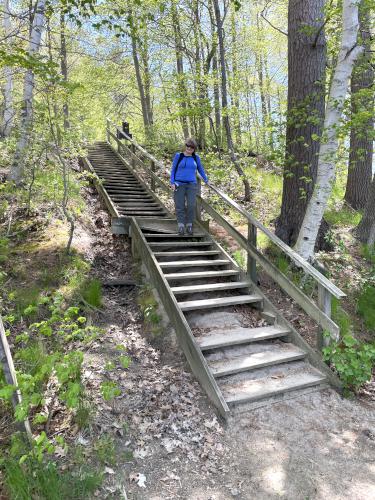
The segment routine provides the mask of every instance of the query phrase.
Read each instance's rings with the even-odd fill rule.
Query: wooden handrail
[[[313,277],[315,281],[332,295],[339,299],[347,295],[316,269],[312,265],[286,244],[245,209],[214,185],[210,182],[206,185],[221,198],[228,205],[244,216],[247,221],[261,231],[299,267],[303,269],[305,273]],[[126,140],[130,141],[140,152],[157,166],[165,170],[165,165],[150,154],[132,138],[131,138],[111,121],[107,118],[107,123],[115,127],[117,131],[121,132]],[[163,184],[163,188],[169,188],[167,184],[159,179],[151,170],[147,165],[143,165],[151,174],[153,178],[157,178],[159,184]],[[110,134],[117,142],[121,143],[114,134]],[[201,196],[197,196],[202,200]]]

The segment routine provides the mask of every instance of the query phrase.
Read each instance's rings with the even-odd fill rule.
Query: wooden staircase
[[[291,328],[275,323],[253,328],[240,327],[232,328],[216,326],[205,328],[203,333],[196,337],[196,341],[221,392],[225,401],[229,405],[252,402],[310,387],[322,388],[327,381],[326,375],[311,366],[306,358],[307,352],[290,342]],[[145,229],[143,234],[160,268],[189,324],[189,313],[198,311],[203,314],[218,308],[230,314],[235,306],[244,304],[258,312],[263,312],[263,296],[250,280],[244,280],[236,263],[214,241],[209,235],[200,229],[191,237],[174,234],[159,234]],[[176,251],[176,247],[183,248],[180,252]]]
[[[161,299],[193,371],[222,415],[227,416],[231,407],[245,403],[252,403],[299,392],[307,388],[319,389],[326,386],[328,381],[336,383],[335,377],[316,352],[308,345],[236,263],[200,224],[196,223],[193,236],[176,234],[177,224],[163,204],[138,176],[127,159],[119,156],[108,143],[97,143],[89,149],[86,166],[99,177],[98,187],[114,217],[129,219],[130,233],[134,253],[140,256]],[[243,324],[231,324],[230,318],[243,307],[260,319],[257,326],[247,327]],[[204,328],[195,328],[196,321],[207,316]]]

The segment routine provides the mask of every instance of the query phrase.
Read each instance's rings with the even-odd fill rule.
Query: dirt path
[[[117,447],[115,461],[108,460],[105,484],[97,494],[99,498],[214,500],[237,499],[286,499],[291,500],[324,499],[343,499],[362,500],[375,498],[375,403],[343,400],[334,391],[324,390],[234,416],[226,425],[219,421],[199,386],[190,373],[179,348],[173,347],[167,327],[157,339],[147,334],[137,302],[138,287],[105,287],[104,292],[104,313],[96,318],[106,332],[86,353],[84,380],[93,405],[96,409],[95,419],[89,431],[77,437],[88,446],[100,435],[112,435]],[[100,279],[134,277],[136,273],[130,254],[130,244],[126,238],[111,236],[106,214],[99,209],[97,200],[91,198],[91,216],[93,223],[82,229],[77,241],[91,243],[85,247],[93,262],[93,271]],[[98,387],[104,380],[116,383],[122,393],[111,402],[104,403]],[[131,358],[131,365],[125,369],[119,363],[119,357],[125,354]],[[108,362],[115,365],[108,370]]]

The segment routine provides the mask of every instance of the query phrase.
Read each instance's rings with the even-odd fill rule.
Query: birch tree
[[[4,105],[1,135],[4,137],[8,137],[10,135],[13,125],[14,112],[13,105],[13,79],[12,68],[8,66],[5,66],[3,71],[5,83],[4,82],[3,95],[4,99],[3,104]],[[3,22],[4,36],[7,40],[8,45],[9,47],[11,32],[11,20],[9,6],[9,0],[4,0],[3,5]]]
[[[35,78],[35,74],[32,65],[26,72],[24,80],[23,101],[23,108],[21,114],[20,130],[19,139],[17,144],[13,163],[10,172],[9,178],[18,185],[22,183],[24,174],[25,158],[28,145],[33,115],[33,98]],[[29,41],[28,54],[31,60],[39,53],[45,17],[45,8],[46,0],[38,0],[36,6],[31,28]]]
[[[343,108],[354,63],[363,50],[362,46],[357,46],[357,38],[359,25],[358,14],[358,8],[359,0],[343,0],[342,21],[342,30],[340,48],[327,103],[324,125],[324,133],[319,152],[317,177],[315,186],[304,217],[295,247],[296,251],[305,259],[312,260],[314,255],[314,249],[319,229],[328,200],[331,193],[335,176],[335,161],[338,145],[337,131]]]

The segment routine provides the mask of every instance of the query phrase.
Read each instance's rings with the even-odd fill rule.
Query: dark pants
[[[177,185],[174,192],[174,198],[177,221],[180,224],[192,224],[195,217],[195,211],[197,188],[197,184],[191,183]],[[186,201],[186,212],[185,209],[185,199]]]

